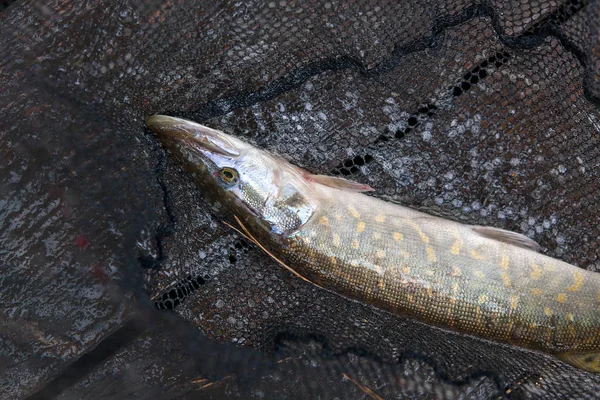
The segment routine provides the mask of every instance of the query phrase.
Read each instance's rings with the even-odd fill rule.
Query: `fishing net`
[[[190,179],[144,127],[144,117],[157,113],[185,117],[237,136],[315,173],[340,175],[373,186],[375,196],[468,224],[489,225],[524,233],[540,243],[544,253],[593,271],[600,271],[600,180],[600,113],[600,4],[592,1],[412,1],[393,2],[249,1],[79,1],[0,2],[0,265],[0,392],[3,398],[291,398],[530,399],[598,398],[600,378],[545,355],[448,332],[350,301],[300,281],[222,223]]]

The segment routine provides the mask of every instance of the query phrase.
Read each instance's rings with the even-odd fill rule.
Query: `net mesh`
[[[541,354],[447,332],[350,301],[300,281],[221,223],[180,166],[163,152],[154,137],[144,130],[143,119],[154,112],[186,117],[240,137],[313,172],[344,176],[374,187],[376,196],[469,224],[489,225],[524,233],[540,243],[545,254],[599,272],[600,117],[597,107],[600,96],[600,5],[593,1],[453,1],[351,2],[290,1],[206,2],[112,1],[76,2],[1,2],[0,127],[0,263],[0,307],[5,323],[0,329],[1,391],[12,397],[117,398],[259,397],[314,398],[595,398],[600,391],[600,378]]]

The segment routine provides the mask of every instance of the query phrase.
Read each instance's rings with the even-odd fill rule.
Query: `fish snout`
[[[229,135],[189,120],[163,115],[151,115],[146,120],[146,126],[157,135],[165,147],[170,149],[175,145],[183,145],[203,152],[207,152],[222,156],[231,157],[236,157],[240,155],[240,149]]]

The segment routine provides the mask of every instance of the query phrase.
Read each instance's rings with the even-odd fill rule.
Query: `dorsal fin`
[[[324,175],[315,175],[311,174],[307,176],[308,179],[330,187],[357,192],[363,192],[374,191],[374,189],[368,185],[355,182],[343,178]]]
[[[540,252],[540,246],[538,243],[526,236],[518,233],[488,226],[472,226],[471,229],[476,233],[484,237],[524,248]]]

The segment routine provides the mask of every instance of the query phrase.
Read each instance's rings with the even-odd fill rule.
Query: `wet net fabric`
[[[237,136],[316,173],[344,176],[375,188],[375,196],[469,224],[489,225],[523,233],[540,243],[545,254],[600,273],[600,113],[600,3],[593,1],[331,1],[166,2],[134,1],[21,1],[0,3],[0,110],[0,299],[3,322],[0,331],[0,391],[16,399],[47,395],[58,398],[234,398],[494,398],[529,399],[598,398],[600,377],[575,369],[549,356],[446,332],[325,292],[294,277],[244,239],[224,226],[182,169],[144,128],[144,117],[157,113],[185,117]],[[102,358],[92,349],[109,343]]]

